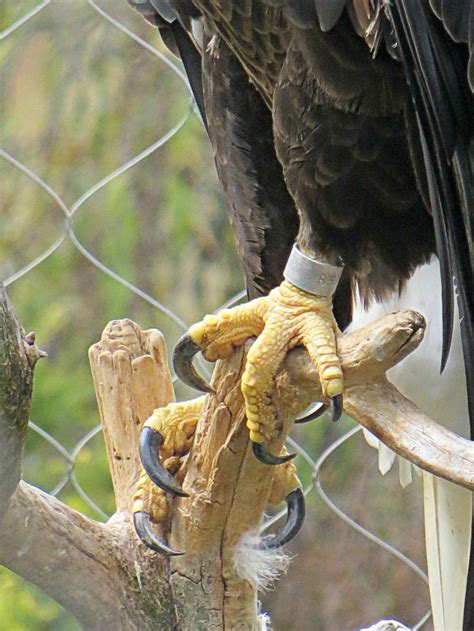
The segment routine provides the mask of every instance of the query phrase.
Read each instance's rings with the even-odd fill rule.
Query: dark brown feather
[[[249,297],[265,294],[281,282],[283,269],[298,230],[298,216],[294,203],[285,186],[281,165],[276,158],[273,139],[271,113],[238,61],[222,39],[217,36],[210,45],[205,46],[204,65],[204,91],[207,116],[212,123],[209,129],[218,174],[225,191],[239,255],[244,267]]]

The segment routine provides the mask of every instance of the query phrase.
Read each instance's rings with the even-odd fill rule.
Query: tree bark
[[[35,345],[33,332],[27,335],[19,323],[3,286],[0,283],[0,481],[0,517],[4,514],[11,496],[15,490],[21,477],[23,449],[27,426],[32,391],[33,377],[33,369],[36,362],[43,354]]]
[[[270,494],[275,468],[259,464],[249,447],[240,385],[244,348],[218,364],[212,381],[217,394],[210,396],[197,428],[184,485],[191,497],[173,501],[170,523],[170,544],[187,552],[171,561],[147,550],[138,540],[131,524],[132,495],[140,469],[137,446],[141,426],[154,408],[174,400],[163,337],[157,330],[144,331],[130,320],[115,321],[106,326],[100,342],[90,349],[90,359],[118,510],[107,524],[96,523],[29,485],[18,483],[31,388],[32,367],[39,354],[30,336],[25,348],[20,328],[4,296],[0,324],[1,417],[0,432],[4,468],[0,496],[9,506],[0,525],[0,562],[37,585],[71,612],[85,628],[152,629],[258,629],[257,586],[239,575],[234,564],[235,546],[247,531],[257,531]],[[420,466],[472,489],[474,485],[474,456],[472,444],[440,427],[420,412],[385,380],[385,371],[413,350],[423,338],[424,321],[418,313],[407,311],[389,315],[363,329],[340,337],[338,344],[346,382],[345,409],[391,447]],[[321,395],[317,374],[304,350],[298,348],[289,354],[279,375],[274,400],[281,432],[270,448],[275,453],[282,447],[293,418]]]

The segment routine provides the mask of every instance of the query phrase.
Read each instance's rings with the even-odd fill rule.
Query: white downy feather
[[[382,620],[369,627],[359,630],[362,631],[410,631],[409,627],[407,627],[402,623],[398,621],[394,620]]]
[[[241,538],[234,549],[234,566],[240,577],[250,582],[259,591],[265,591],[271,589],[280,576],[286,572],[291,561],[291,557],[286,552],[283,548],[275,548],[269,549],[262,546],[262,535],[251,532],[247,532]]]
[[[434,259],[430,265],[425,265],[417,270],[401,297],[396,296],[382,304],[375,305],[366,313],[357,305],[353,327],[355,328],[374,320],[391,310],[409,308],[420,311],[426,317],[428,325],[424,340],[418,349],[389,372],[389,378],[403,394],[413,401],[432,418],[464,436],[469,436],[469,427],[463,362],[459,327],[456,320],[453,343],[445,371],[440,376],[439,371],[441,354],[441,294],[438,262]],[[471,532],[472,498],[471,492],[423,472],[423,494],[425,521],[425,534],[431,602],[435,631],[456,631],[461,629]],[[369,445],[379,447],[379,470],[385,474],[392,466],[395,460],[394,455],[374,437],[370,436]],[[411,481],[411,466],[400,457],[399,462],[400,481],[403,487]]]
[[[265,591],[270,590],[281,575],[286,572],[292,559],[283,548],[269,549],[262,546],[263,536],[254,532],[246,532],[241,538],[234,549],[234,566],[239,576],[248,581],[259,591]],[[258,631],[271,631],[271,618],[266,612],[260,611],[258,617]]]

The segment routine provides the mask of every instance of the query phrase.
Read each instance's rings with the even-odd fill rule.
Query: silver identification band
[[[284,272],[285,279],[297,287],[309,293],[328,297],[333,295],[339,282],[344,267],[335,266],[312,258],[305,254],[294,244],[286,266]]]

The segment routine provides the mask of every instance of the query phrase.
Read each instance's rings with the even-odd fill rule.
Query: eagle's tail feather
[[[435,631],[451,631],[462,628],[468,564],[471,536],[472,504],[472,495],[470,491],[424,472],[423,477],[423,485],[425,521],[425,537],[428,566],[430,593],[434,627]]]

